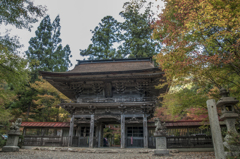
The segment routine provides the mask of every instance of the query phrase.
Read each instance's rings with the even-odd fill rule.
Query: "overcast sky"
[[[92,33],[89,31],[94,29],[98,24],[102,18],[108,15],[113,16],[117,21],[122,22],[123,18],[119,16],[119,12],[124,10],[122,7],[125,1],[126,2],[129,0],[34,0],[34,5],[43,5],[47,7],[47,14],[50,15],[51,21],[53,21],[57,15],[60,15],[61,34],[60,38],[62,39],[62,45],[64,46],[67,44],[69,44],[71,51],[72,56],[71,61],[73,65],[70,70],[75,66],[77,59],[84,59],[80,55],[79,49],[86,49],[91,42]],[[12,35],[16,35],[20,38],[20,42],[25,46],[21,50],[22,52],[26,51],[29,45],[28,42],[30,38],[35,36],[35,32],[40,23],[42,19],[39,19],[39,22],[34,24],[31,32],[24,29],[17,29],[13,28],[11,32]],[[154,6],[158,5],[162,6],[162,2],[159,0],[156,3],[155,0],[150,0],[154,2]],[[8,29],[12,27],[7,26]]]

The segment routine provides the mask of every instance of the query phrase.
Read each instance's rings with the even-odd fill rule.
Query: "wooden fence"
[[[44,136],[24,136],[24,138],[23,145],[26,146],[68,146],[68,137],[58,137],[48,136],[50,137]]]
[[[167,137],[167,148],[213,148],[212,137],[210,136],[182,136],[178,137]],[[149,148],[156,148],[156,141],[155,137],[149,137],[148,144]]]
[[[182,136],[180,137],[167,137],[167,148],[212,148],[213,146],[212,140],[211,136]],[[61,137],[33,136],[24,136],[24,140],[23,142],[24,146],[68,146],[68,137]],[[141,137],[134,137],[132,142],[131,137],[127,137],[127,140],[126,147],[130,148],[131,147],[143,147],[143,138]],[[71,146],[80,147],[89,147],[89,142],[87,138],[80,138],[76,136],[74,137],[73,138],[73,145]],[[155,137],[149,137],[148,143],[148,147],[151,148],[156,148],[156,142]],[[95,137],[94,138],[94,147],[97,147],[97,141]]]

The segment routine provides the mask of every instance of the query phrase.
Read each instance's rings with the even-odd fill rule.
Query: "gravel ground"
[[[158,157],[160,156],[153,156],[153,152],[146,153],[132,152],[128,152],[122,153],[124,152],[118,153],[91,153],[73,152],[53,151],[32,150],[24,149],[20,149],[20,151],[18,152],[2,152],[0,149],[0,159],[161,159],[159,158],[166,159],[214,159],[214,152],[187,152],[171,153],[172,156]]]

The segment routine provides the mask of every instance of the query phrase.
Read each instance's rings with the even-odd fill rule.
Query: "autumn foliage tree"
[[[32,118],[36,121],[66,121],[66,120],[68,117],[69,113],[57,105],[61,102],[62,99],[69,99],[65,96],[44,79],[40,78],[40,80],[34,82],[36,83],[30,83],[30,87],[36,90],[38,93],[34,99],[33,100],[33,104],[35,105],[35,109],[34,107],[31,107],[31,114]]]
[[[167,82],[158,86],[161,87],[166,84],[171,87],[174,88],[180,85],[190,84],[195,87],[195,91],[187,94],[187,89],[183,89],[179,92],[183,95],[178,108],[177,106],[178,112],[184,110],[184,103],[185,99],[189,99],[192,98],[194,102],[188,102],[188,106],[193,106],[200,107],[201,103],[207,99],[207,95],[213,87],[218,87],[216,88],[227,87],[232,95],[240,99],[240,46],[239,48],[240,42],[240,1],[220,0],[200,0],[196,1],[188,0],[164,0],[165,6],[157,21],[153,24],[154,30],[153,37],[163,44],[161,51],[156,57],[156,60],[164,71]],[[177,93],[168,94],[163,95],[165,96],[165,105],[167,105],[168,96],[173,96]],[[195,98],[200,100],[196,102]]]

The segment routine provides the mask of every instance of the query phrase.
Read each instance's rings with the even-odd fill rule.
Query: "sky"
[[[63,47],[69,44],[71,50],[72,58],[70,58],[73,65],[69,70],[73,69],[76,64],[76,60],[81,60],[85,57],[80,56],[80,49],[86,49],[91,42],[92,33],[90,31],[96,27],[103,17],[109,15],[115,18],[118,22],[123,22],[124,20],[119,14],[119,12],[123,11],[122,5],[129,0],[33,0],[35,5],[41,5],[46,6],[47,10],[46,14],[50,16],[52,22],[56,17],[58,15],[60,15],[61,34],[60,38],[62,39],[62,43]],[[17,29],[10,26],[6,26],[7,29],[11,29],[10,35],[17,35],[20,39],[19,38],[20,43],[24,45],[20,50],[22,53],[27,50],[29,45],[28,43],[31,37],[35,37],[35,32],[40,23],[43,18],[39,18],[38,22],[34,24],[31,32],[25,29]],[[163,6],[163,2],[152,0],[148,0],[154,2],[154,6],[158,5]]]

